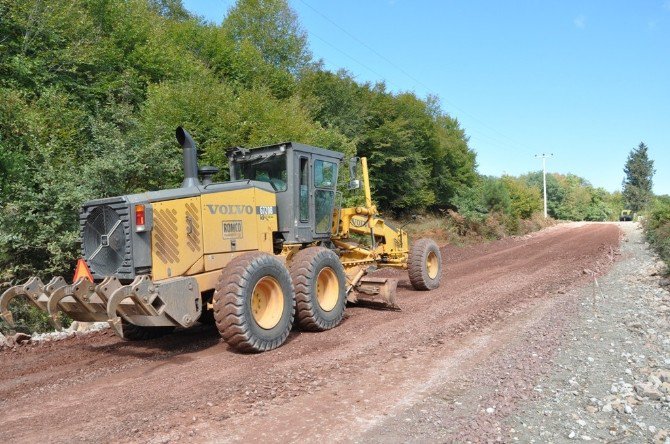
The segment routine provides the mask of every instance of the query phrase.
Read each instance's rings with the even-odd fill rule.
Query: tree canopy
[[[298,22],[297,15],[289,6],[287,0],[239,0],[230,10],[222,26],[225,32],[231,36],[232,40],[238,44],[249,42],[260,51],[264,60],[277,68],[284,69],[296,74],[310,62],[311,56],[307,43],[307,35]]]

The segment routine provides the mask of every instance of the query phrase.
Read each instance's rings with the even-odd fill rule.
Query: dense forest
[[[420,212],[443,215],[465,225],[500,220],[506,234],[517,232],[542,209],[542,173],[537,171],[521,177],[483,177],[477,173],[476,157],[457,118],[442,111],[438,97],[422,98],[411,92],[390,92],[382,81],[374,84],[357,82],[349,71],[327,71],[307,46],[307,36],[286,0],[239,0],[220,25],[211,24],[187,12],[179,0],[23,0],[0,0],[0,281],[16,280],[37,272],[44,275],[67,272],[79,252],[77,210],[86,199],[178,186],[182,178],[180,149],[174,140],[174,128],[182,124],[198,141],[202,163],[226,167],[225,148],[232,146],[254,146],[292,140],[369,158],[374,196],[382,211],[397,218]],[[556,219],[603,220],[615,219],[623,205],[620,193],[610,194],[573,175],[548,174],[549,214]],[[226,179],[225,167],[219,178]]]

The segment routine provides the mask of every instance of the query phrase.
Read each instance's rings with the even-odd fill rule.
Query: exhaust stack
[[[188,132],[180,126],[176,130],[176,136],[178,143],[183,147],[183,162],[184,174],[185,176],[181,186],[184,188],[199,186],[201,184],[198,178],[198,168],[197,149],[194,140]]]

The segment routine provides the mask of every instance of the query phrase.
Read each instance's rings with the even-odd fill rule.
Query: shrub
[[[648,240],[661,257],[666,263],[670,263],[670,196],[660,196],[655,199],[651,209],[644,223],[645,233]]]

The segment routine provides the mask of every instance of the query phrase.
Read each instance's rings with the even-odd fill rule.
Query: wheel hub
[[[340,291],[338,278],[334,270],[329,267],[324,267],[319,273],[316,280],[316,290],[317,300],[321,309],[328,312],[334,309],[338,301]]]
[[[254,321],[262,328],[268,330],[276,326],[279,322],[283,313],[284,304],[283,303],[283,292],[278,281],[272,277],[266,276],[257,282],[253,290],[251,301],[251,308]]]
[[[427,256],[426,261],[426,268],[430,279],[436,279],[439,269],[439,261],[437,256],[435,252],[431,251]]]

